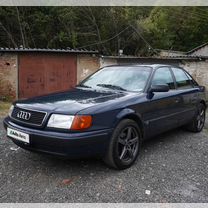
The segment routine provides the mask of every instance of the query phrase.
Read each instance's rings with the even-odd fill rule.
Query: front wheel
[[[189,123],[186,127],[186,129],[192,132],[197,132],[195,133],[202,131],[203,128],[205,123],[206,109],[205,105],[201,103],[198,106],[197,112],[191,123]]]
[[[139,128],[137,124],[132,120],[126,119],[121,121],[115,129],[112,136],[108,151],[104,159],[104,162],[108,165],[117,169],[125,169],[129,167],[134,163],[138,156],[140,147],[141,145],[141,133]]]

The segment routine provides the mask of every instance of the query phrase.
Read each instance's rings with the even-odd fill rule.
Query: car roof
[[[114,66],[119,67],[136,67],[140,66],[141,68],[141,66],[146,67],[150,67],[154,69],[155,69],[159,67],[166,67],[164,66],[169,67],[173,67],[173,65],[163,64],[125,64],[121,65],[114,65],[104,66],[107,67],[116,67]]]

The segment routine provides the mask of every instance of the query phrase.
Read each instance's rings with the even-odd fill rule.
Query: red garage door
[[[69,54],[63,54],[41,53],[29,53],[25,54],[20,54],[19,57],[19,98],[27,98],[35,96],[42,95],[54,92],[58,92],[70,89],[76,85],[76,70],[77,66],[76,60],[76,56]]]

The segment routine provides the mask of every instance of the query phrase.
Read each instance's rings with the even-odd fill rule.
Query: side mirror
[[[169,90],[169,86],[166,84],[161,84],[159,85],[151,85],[149,92],[168,92]]]
[[[206,90],[205,86],[199,86],[200,90],[203,92]]]

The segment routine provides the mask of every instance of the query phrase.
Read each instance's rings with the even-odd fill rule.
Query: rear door
[[[182,125],[186,123],[192,119],[195,114],[198,100],[199,93],[199,88],[195,83],[190,75],[182,69],[181,68],[173,67],[172,66],[172,70],[176,81],[176,85],[177,89],[176,90],[179,97],[182,102],[180,102],[180,106],[179,111],[180,111],[179,118],[179,124]]]

